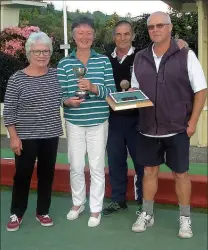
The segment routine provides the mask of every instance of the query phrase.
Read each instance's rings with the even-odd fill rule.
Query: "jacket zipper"
[[[156,109],[157,111],[157,95],[158,85],[157,87],[158,83],[158,72],[156,75],[156,85],[155,100],[155,116],[156,130],[156,136],[158,133],[158,127],[157,116],[156,111],[157,113]]]

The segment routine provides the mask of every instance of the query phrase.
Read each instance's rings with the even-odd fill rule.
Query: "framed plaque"
[[[130,109],[146,107],[153,106],[153,104],[145,94],[140,90],[135,90],[137,91],[130,91],[122,92],[110,93],[109,97],[106,98],[106,100],[111,107],[114,111]]]

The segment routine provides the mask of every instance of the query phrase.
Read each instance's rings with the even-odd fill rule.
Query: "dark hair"
[[[134,33],[134,29],[132,23],[128,22],[130,21],[125,20],[122,20],[118,21],[115,25],[113,29],[113,35],[115,35],[115,32],[116,28],[124,24],[129,25],[131,27],[132,35]]]
[[[95,27],[94,22],[93,20],[87,17],[82,17],[78,19],[73,21],[71,28],[72,33],[74,29],[79,26],[85,24],[89,26],[95,31]]]

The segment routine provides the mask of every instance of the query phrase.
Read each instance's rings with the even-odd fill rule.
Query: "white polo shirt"
[[[122,64],[124,60],[125,60],[127,56],[129,56],[133,54],[135,50],[135,47],[131,46],[131,47],[126,55],[125,55],[121,58],[119,58],[119,63]],[[115,48],[111,55],[113,58],[119,57],[117,55],[117,48]]]
[[[202,90],[207,88],[207,82],[202,68],[200,63],[195,54],[192,50],[189,50],[188,54],[187,61],[188,74],[191,86],[192,89],[194,93],[196,93]],[[162,56],[158,57],[155,53],[153,47],[154,49],[154,45],[153,44],[152,49],[153,57],[154,59],[157,71],[158,73],[160,63],[162,58]],[[131,87],[134,88],[139,88],[139,83],[136,78],[134,71],[134,66],[133,69],[131,81]],[[176,133],[173,134],[163,135],[158,136],[158,135],[155,136],[153,135],[143,134],[150,137],[169,137],[175,135]]]

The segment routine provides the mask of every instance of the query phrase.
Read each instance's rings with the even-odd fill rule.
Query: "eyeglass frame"
[[[170,25],[170,23],[159,23],[155,25],[147,25],[147,29],[150,31],[154,30],[156,26],[157,29],[161,29],[165,27],[165,25]]]
[[[51,55],[51,51],[49,50],[32,50],[31,49],[30,54],[32,51],[33,55],[38,56],[40,56],[42,54],[44,56],[50,56]],[[38,54],[36,54],[34,53],[38,52]],[[46,52],[47,52],[47,54],[43,54]]]

